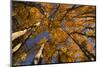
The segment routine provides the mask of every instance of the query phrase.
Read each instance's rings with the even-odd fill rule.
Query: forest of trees
[[[96,7],[92,5],[88,5],[66,4],[53,3],[35,2],[24,2],[12,1],[12,33],[26,29],[28,29],[28,32],[22,36],[12,41],[12,49],[19,43],[21,43],[21,45],[17,51],[16,52],[12,52],[12,61],[13,65],[29,65],[40,64],[44,64],[63,63],[78,62],[95,61],[96,59]]]

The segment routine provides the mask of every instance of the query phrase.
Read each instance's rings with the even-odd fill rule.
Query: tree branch
[[[23,5],[31,7],[36,7],[40,12],[42,14],[45,16],[46,16],[46,12],[44,7],[43,7],[41,3],[36,2],[32,3],[34,2],[20,2],[22,1],[18,2],[16,3],[16,1],[14,5],[13,3],[13,7],[15,5],[16,7],[16,4],[23,4]]]
[[[84,48],[80,45],[82,44],[80,44],[72,37],[73,36],[69,34],[67,30],[63,29],[66,27],[63,25],[61,26],[64,31],[65,32],[66,32],[69,37],[76,43],[84,54],[88,59],[89,60],[95,60],[95,56],[89,52]],[[72,8],[66,11],[64,16],[62,17],[61,22],[62,22],[66,15],[66,12],[67,14],[70,10],[77,9],[73,6]],[[78,6],[77,8],[79,8]]]
[[[52,20],[55,16],[55,15],[58,10],[60,6],[60,4],[54,4],[54,8],[53,9],[50,13],[48,17],[49,20]]]
[[[82,35],[88,37],[97,38],[93,35],[87,35],[83,33],[77,32],[73,32],[69,34],[77,34]]]

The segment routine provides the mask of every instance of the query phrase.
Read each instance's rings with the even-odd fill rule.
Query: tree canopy
[[[24,2],[12,1],[12,32],[14,32],[26,29],[27,28],[31,28],[36,30],[34,31],[32,30],[28,32],[24,35],[20,37],[12,42],[13,45],[17,45],[18,43],[22,42],[22,44],[18,51],[12,54],[12,61],[14,65],[29,65],[34,64],[34,60],[35,56],[38,52],[43,44],[44,44],[44,48],[43,48],[41,57],[40,62],[41,60],[40,64],[44,64],[61,63],[77,62],[90,61],[94,61],[96,60],[96,56],[95,52],[96,46],[95,42],[96,40],[96,7],[92,5],[80,5],[74,4],[76,5],[68,4],[51,3],[39,2]],[[38,27],[34,27],[36,23],[40,23]]]

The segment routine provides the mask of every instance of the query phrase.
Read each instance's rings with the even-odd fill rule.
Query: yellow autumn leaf
[[[39,42],[42,43],[46,43],[47,39],[45,37]]]
[[[67,52],[67,48],[66,47],[62,47],[61,50],[62,52],[66,53]]]
[[[26,58],[27,55],[24,51],[21,56],[21,60],[23,60],[23,62]]]

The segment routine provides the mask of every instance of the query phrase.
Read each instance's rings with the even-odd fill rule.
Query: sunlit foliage
[[[91,5],[76,5],[66,4],[48,3],[29,2],[23,2],[13,1],[12,4],[12,32],[14,32],[30,28],[30,27],[34,30],[29,31],[24,35],[13,41],[13,45],[15,45],[19,42],[22,42],[22,44],[18,51],[12,54],[12,58],[14,66],[15,65],[29,65],[33,64],[34,58],[37,53],[41,47],[42,44],[45,44],[44,48],[42,52],[41,59],[40,58],[41,63],[38,64],[44,64],[61,63],[72,62],[91,61],[95,61],[96,56],[95,52],[96,46],[95,42],[96,40],[96,28],[95,30],[96,24],[96,7]],[[35,27],[36,22],[41,24],[37,27]],[[28,34],[31,33],[31,35]]]

